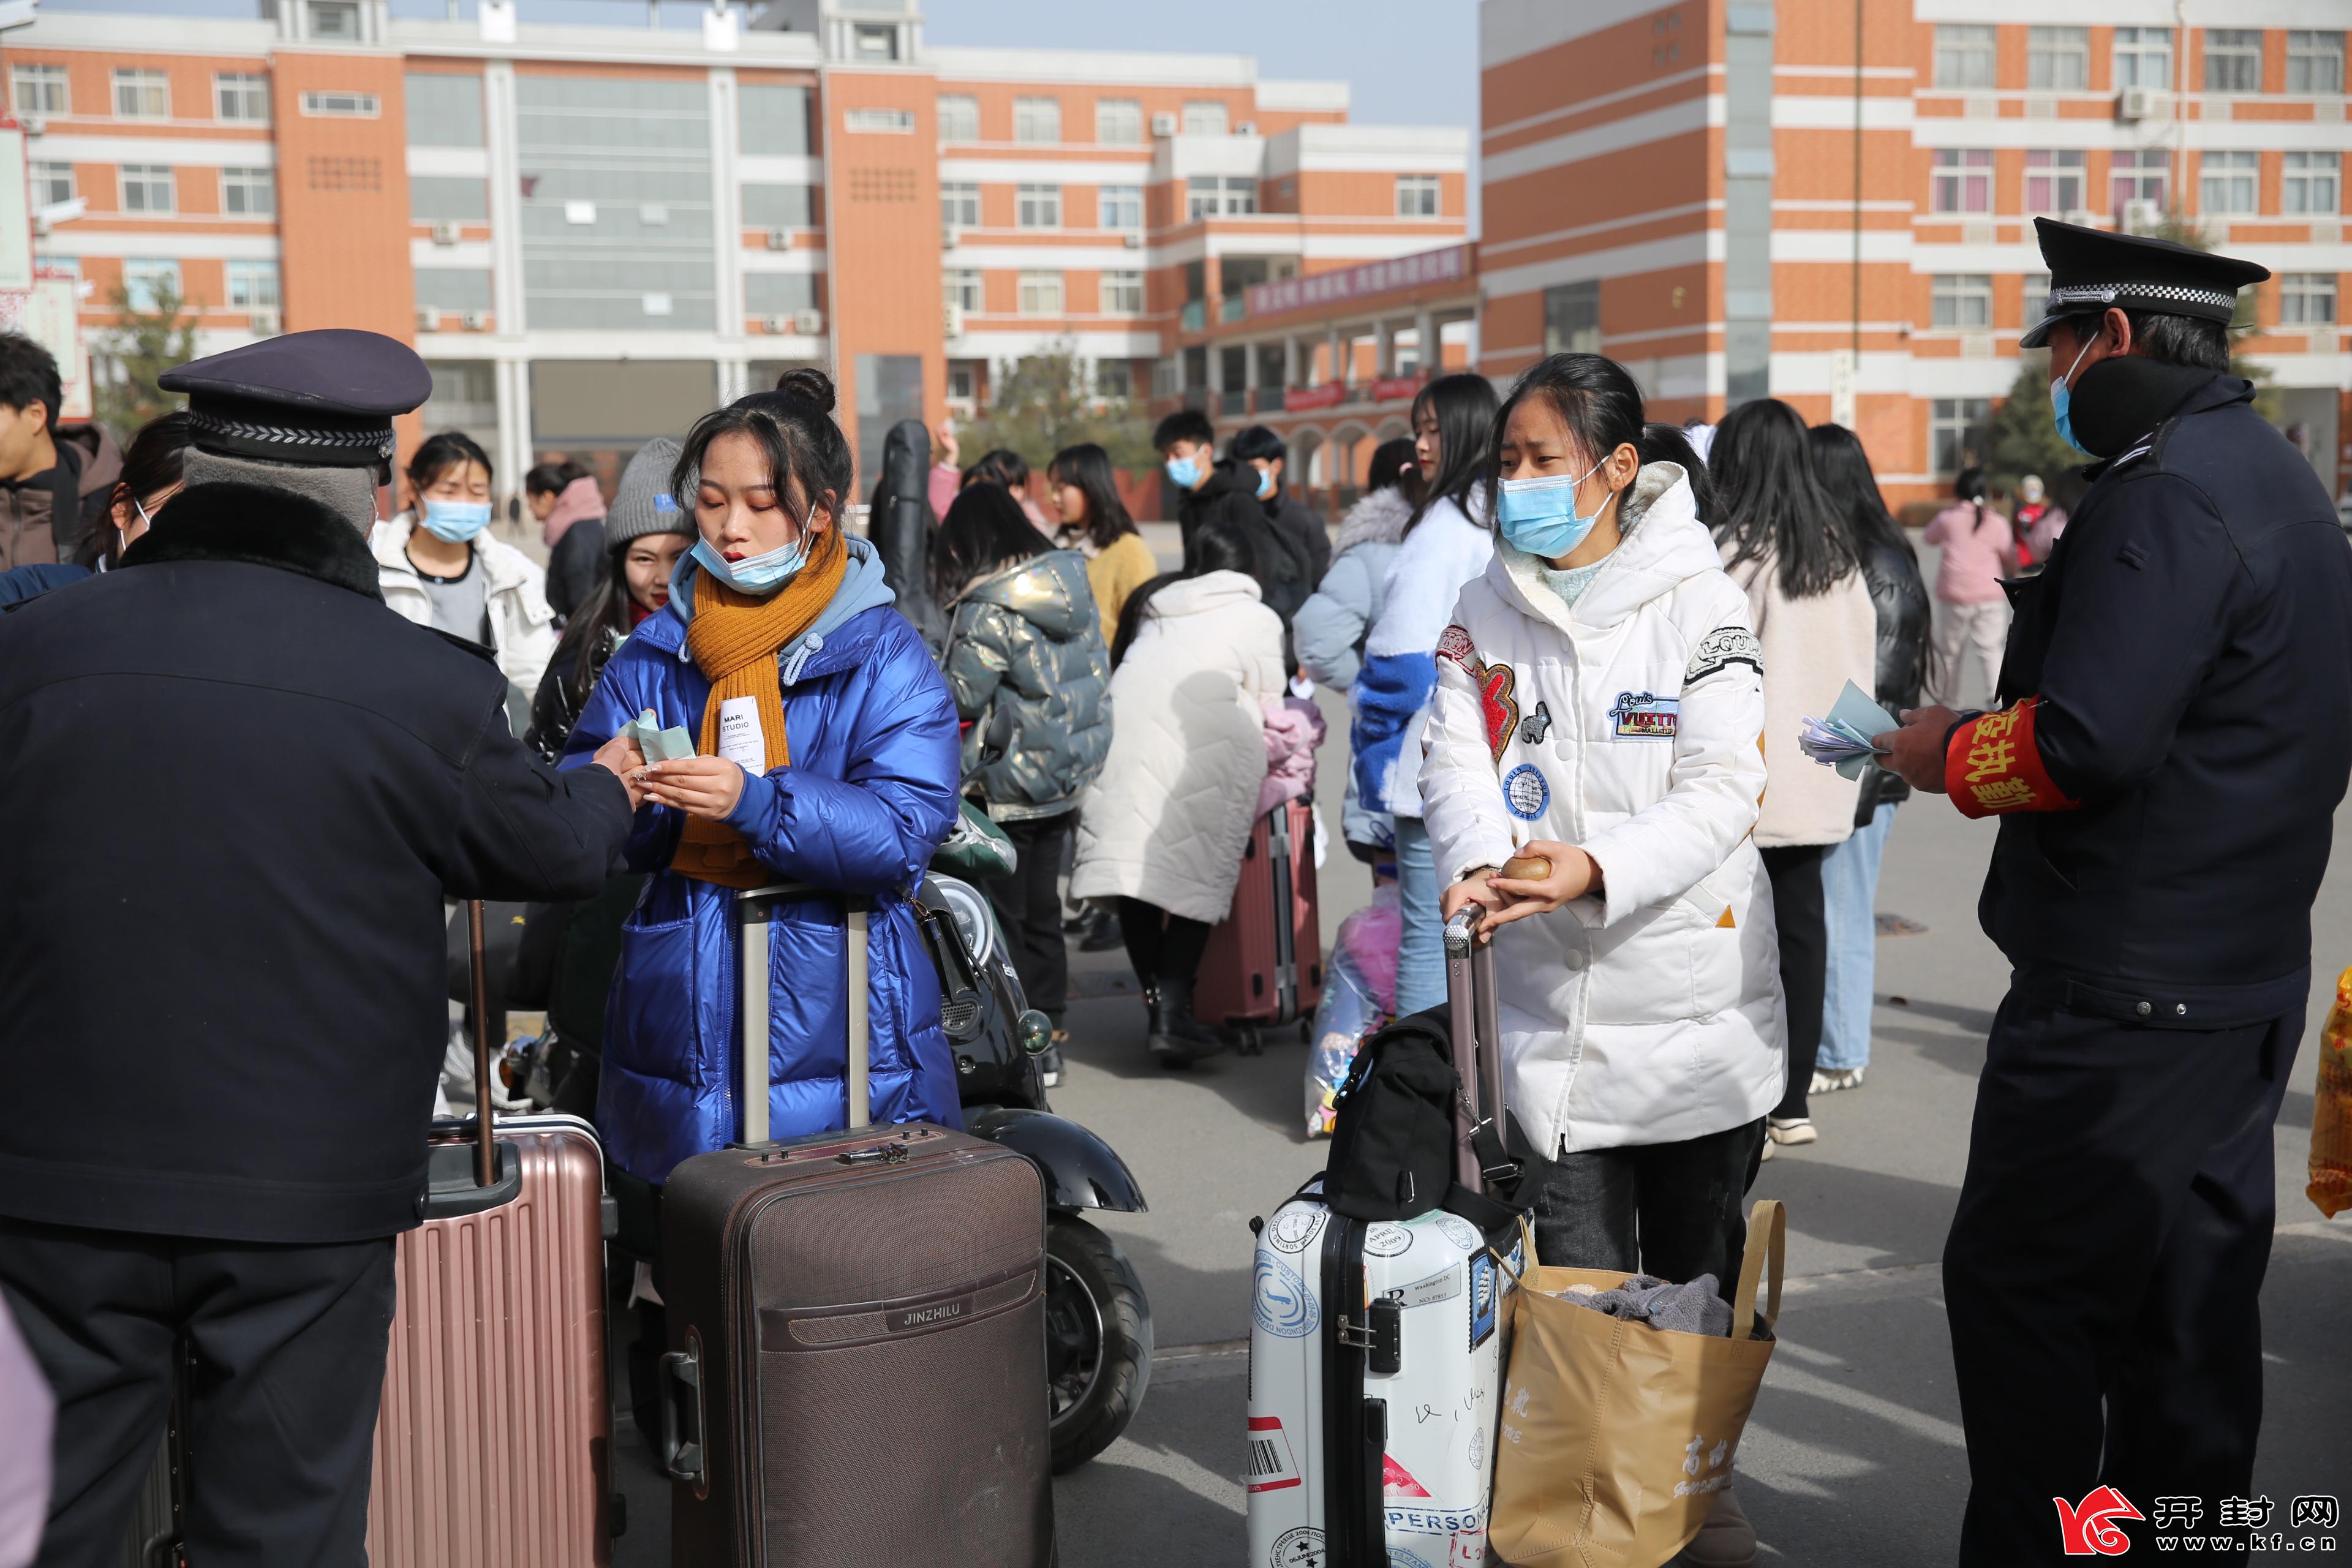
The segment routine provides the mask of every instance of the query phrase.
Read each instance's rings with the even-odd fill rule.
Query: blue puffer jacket
[[[908,900],[956,816],[960,763],[957,711],[916,630],[895,609],[870,545],[852,540],[849,575],[810,634],[780,652],[790,764],[751,779],[730,821],[778,877],[872,896],[869,1001],[872,1118],[877,1122],[921,1120],[961,1128],[955,1067],[941,1025],[939,984]],[[611,1159],[635,1176],[662,1184],[677,1163],[740,1137],[739,972],[732,890],[667,871],[684,820],[677,810],[648,805],[639,810],[626,856],[631,869],[657,871],[622,931],[622,955],[608,1008],[596,1120]],[[844,1126],[845,1120],[845,911],[839,900],[816,898],[781,903],[771,929],[771,1136],[787,1139]],[[567,743],[563,767],[577,766],[643,709],[698,733],[710,685],[685,650],[695,586],[690,558],[680,563],[668,607],[644,622],[610,661]]]

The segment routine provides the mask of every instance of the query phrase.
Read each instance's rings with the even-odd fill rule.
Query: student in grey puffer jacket
[[[991,483],[974,483],[958,495],[940,530],[938,572],[951,619],[943,667],[963,722],[963,794],[982,805],[1017,847],[1019,868],[987,884],[1030,1005],[1046,1013],[1058,1033],[1066,1006],[1067,961],[1057,887],[1068,815],[1102,767],[1110,742],[1109,662],[1082,553],[1050,548],[1006,490]]]
[[[1345,692],[1361,667],[1360,648],[1384,605],[1384,580],[1412,510],[1413,500],[1406,491],[1414,454],[1412,439],[1400,438],[1380,444],[1370,458],[1367,491],[1342,521],[1329,567],[1316,593],[1301,606],[1293,623],[1296,653],[1303,670],[1314,679]],[[1393,858],[1393,818],[1360,806],[1351,764],[1342,811],[1343,838],[1356,858],[1375,864]]]

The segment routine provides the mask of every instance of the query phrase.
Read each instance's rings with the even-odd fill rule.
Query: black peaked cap
[[[407,345],[380,333],[351,329],[327,329],[284,334],[191,362],[159,377],[161,388],[188,396],[191,438],[201,450],[307,466],[352,467],[388,465],[394,449],[393,418],[422,405],[432,391],[432,377],[424,361]]]
[[[2271,272],[2256,264],[2155,237],[2111,233],[2038,217],[2034,220],[2042,253],[2051,275],[2044,316],[2021,338],[2021,348],[2043,347],[2051,325],[2065,317],[2113,307],[2203,318],[2226,324],[2233,315],[2238,289],[2267,279]]]

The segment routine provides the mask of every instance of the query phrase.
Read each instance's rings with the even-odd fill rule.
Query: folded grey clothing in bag
[[[1571,1288],[1558,1299],[1622,1319],[1643,1321],[1659,1330],[1728,1338],[1733,1318],[1732,1308],[1718,1296],[1717,1277],[1707,1273],[1684,1284],[1672,1284],[1647,1275],[1632,1275],[1620,1287],[1601,1292]]]

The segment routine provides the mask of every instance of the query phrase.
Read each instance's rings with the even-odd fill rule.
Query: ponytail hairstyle
[[[1105,447],[1089,442],[1065,448],[1055,454],[1048,467],[1049,478],[1055,482],[1069,485],[1080,490],[1087,502],[1087,538],[1099,550],[1108,548],[1119,538],[1139,531],[1118,493],[1112,467]]]
[[[1497,398],[1486,377],[1468,372],[1440,376],[1421,390],[1412,405],[1411,417],[1416,430],[1425,413],[1435,417],[1440,450],[1436,472],[1424,477],[1424,489],[1402,531],[1408,536],[1438,500],[1451,500],[1475,521],[1492,510],[1486,502],[1491,486],[1493,434],[1496,426]]]
[[[1719,545],[1729,546],[1727,567],[1756,561],[1774,565],[1784,595],[1793,599],[1822,595],[1855,571],[1857,560],[1836,507],[1822,489],[1814,472],[1804,421],[1789,404],[1769,398],[1749,401],[1728,412],[1717,426],[1709,453],[1717,498],[1717,515],[1708,521]]]
[[[1642,463],[1672,462],[1684,469],[1692,491],[1695,515],[1703,523],[1710,522],[1716,513],[1717,497],[1709,471],[1683,426],[1654,422],[1644,426],[1640,445]]]
[[[988,451],[961,472],[960,486],[986,482],[997,484],[1018,498],[1025,494],[1030,477],[1030,469],[1024,459],[1013,449],[1000,447]]]
[[[1375,447],[1368,465],[1367,479],[1363,493],[1369,495],[1382,489],[1399,486],[1402,481],[1402,472],[1415,463],[1414,445],[1410,437],[1397,437],[1381,443]]]
[[[415,449],[404,472],[415,498],[421,500],[425,490],[453,468],[478,463],[488,479],[495,479],[494,466],[484,449],[464,432],[450,428],[428,437]]]
[[[1972,466],[1960,469],[1954,481],[1953,493],[1958,500],[1980,504],[1987,499],[1989,492],[1987,476],[1983,468]]]
[[[748,435],[761,447],[780,503],[797,481],[803,517],[809,504],[831,490],[833,526],[837,531],[854,493],[855,458],[833,414],[837,399],[832,379],[814,368],[796,367],[783,373],[775,390],[750,394],[698,420],[687,437],[670,475],[670,489],[681,510],[693,518],[702,461],[714,440],[730,434]]]
[[[1524,401],[1539,397],[1556,411],[1580,450],[1580,467],[1589,467],[1606,458],[1621,446],[1643,447],[1643,406],[1641,391],[1628,372],[1614,361],[1595,353],[1562,353],[1550,355],[1522,374],[1493,422],[1483,465],[1489,475],[1500,474],[1500,449],[1511,413]]]
[[[108,498],[109,515],[84,531],[73,552],[72,563],[95,571],[102,562],[110,567],[119,563],[122,546],[112,515],[113,509],[145,503],[147,498],[175,489],[184,482],[184,457],[191,443],[188,416],[184,411],[174,411],[147,423],[124,450],[121,477]],[[150,511],[151,526],[160,505]]]
[[[1112,668],[1117,668],[1138,636],[1149,604],[1160,591],[1172,584],[1220,571],[1228,571],[1256,578],[1260,566],[1255,541],[1239,524],[1222,515],[1213,515],[1202,521],[1186,546],[1184,566],[1179,571],[1154,577],[1130,593],[1119,615],[1111,651]]]
[[[1916,557],[1907,536],[1888,512],[1863,444],[1853,431],[1832,423],[1811,426],[1807,437],[1816,475],[1839,520],[1844,524],[1850,544],[1858,561],[1874,545],[1887,545]]]

